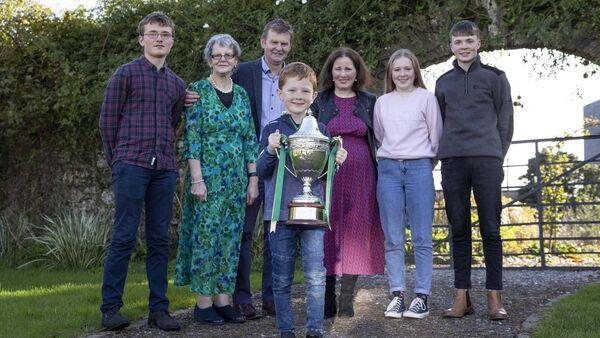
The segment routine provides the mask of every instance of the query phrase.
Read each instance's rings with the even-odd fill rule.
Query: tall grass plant
[[[42,256],[27,263],[28,264],[39,264],[47,268],[89,269],[101,265],[107,252],[111,227],[111,214],[105,211],[94,213],[83,211],[67,211],[56,217],[43,216],[44,225],[37,229],[37,235],[32,236],[31,240],[43,246],[45,250]]]
[[[18,265],[31,258],[31,253],[36,250],[31,247],[28,248],[26,241],[32,234],[32,226],[27,217],[22,214],[16,214],[10,211],[6,211],[0,215],[0,260],[2,264],[11,267]]]

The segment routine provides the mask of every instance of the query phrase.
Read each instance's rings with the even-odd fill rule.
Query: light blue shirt
[[[283,102],[279,98],[277,94],[279,74],[272,74],[263,56],[261,59],[262,73],[262,107],[260,125],[260,131],[262,136],[262,131],[267,124],[280,116],[285,109]]]

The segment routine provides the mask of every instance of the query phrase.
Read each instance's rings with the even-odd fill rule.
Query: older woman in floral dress
[[[183,158],[187,160],[189,169],[186,179],[183,218],[180,231],[175,277],[175,285],[187,285],[198,296],[194,314],[196,320],[206,324],[222,324],[226,322],[242,322],[246,319],[229,304],[229,296],[235,288],[241,238],[244,221],[245,203],[250,204],[258,195],[258,181],[255,163],[258,147],[247,94],[244,89],[234,84],[230,76],[242,53],[237,42],[228,34],[220,34],[212,37],[207,43],[204,56],[212,71],[208,78],[197,81],[190,89],[199,93],[199,100],[186,111]]]

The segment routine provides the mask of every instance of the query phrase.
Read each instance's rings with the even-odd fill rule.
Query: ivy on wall
[[[208,69],[201,56],[204,44],[212,35],[225,32],[230,34],[243,46],[242,60],[251,60],[261,55],[259,40],[263,25],[274,16],[284,18],[294,26],[293,49],[288,60],[306,62],[318,71],[330,51],[341,46],[349,46],[359,51],[376,77],[381,79],[387,58],[397,47],[411,48],[419,57],[423,67],[451,56],[448,46],[448,32],[453,22],[465,18],[477,21],[484,33],[484,49],[535,47],[545,46],[582,56],[593,62],[600,62],[600,1],[567,0],[551,1],[542,0],[496,1],[485,0],[451,1],[421,0],[395,1],[341,0],[240,0],[127,0],[103,0],[99,9],[89,11],[79,9],[58,17],[32,0],[4,0],[0,5],[0,178],[0,209],[22,199],[29,205],[44,203],[57,194],[55,182],[63,167],[75,162],[97,164],[101,149],[97,126],[98,115],[107,80],[119,65],[136,57],[141,53],[137,40],[137,22],[149,12],[160,10],[172,17],[176,24],[175,45],[168,59],[169,65],[188,83],[207,75]],[[488,27],[495,22],[499,25],[499,34],[488,34]],[[498,10],[492,14],[482,1],[494,2]],[[373,90],[379,94],[380,83],[375,82]]]

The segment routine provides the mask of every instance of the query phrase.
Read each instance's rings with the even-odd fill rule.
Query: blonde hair
[[[400,58],[405,57],[411,60],[412,65],[415,75],[415,77],[413,85],[416,87],[420,87],[426,89],[426,87],[421,74],[419,62],[416,56],[408,49],[397,49],[390,57],[386,68],[385,89],[385,94],[394,91],[396,87],[392,77],[392,72],[393,64],[396,60]]]

